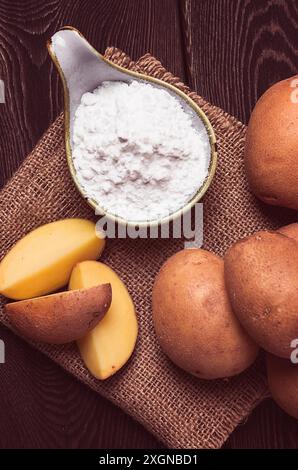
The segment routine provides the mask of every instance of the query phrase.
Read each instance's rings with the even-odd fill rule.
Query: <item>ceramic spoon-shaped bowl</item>
[[[215,172],[217,157],[215,136],[211,124],[202,110],[185,94],[173,86],[155,78],[127,70],[106,59],[92,47],[79,31],[71,27],[65,27],[53,35],[48,42],[48,51],[57,68],[63,83],[64,91],[65,137],[67,158],[70,171],[75,184],[82,195],[95,210],[97,214],[105,215],[115,221],[129,225],[150,226],[172,220],[180,216],[202,198],[210,184]],[[83,94],[92,91],[104,81],[121,81],[130,82],[134,80],[147,82],[154,86],[164,88],[178,99],[183,107],[191,116],[194,127],[200,131],[206,132],[210,147],[210,153],[207,177],[194,196],[181,208],[163,219],[150,221],[131,222],[109,213],[101,207],[100,202],[90,198],[78,180],[72,157],[73,137],[73,123],[76,110],[80,103]]]

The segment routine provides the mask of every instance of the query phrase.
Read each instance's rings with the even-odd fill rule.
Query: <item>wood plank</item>
[[[6,363],[0,365],[0,448],[133,448],[155,448],[160,445],[142,426],[138,424],[120,410],[71,376],[47,358],[2,326],[0,333],[0,337],[5,343]]]
[[[0,78],[5,81],[6,95],[6,105],[1,104],[0,122],[1,136],[0,156],[1,160],[0,187],[14,172],[24,157],[28,154],[42,134],[62,109],[62,92],[59,77],[47,53],[46,41],[59,27],[69,24],[79,29],[99,51],[104,52],[105,48],[112,45],[125,50],[134,60],[149,51],[156,56],[177,75],[184,78],[184,67],[182,55],[181,38],[177,2],[170,0],[112,0],[91,2],[87,0],[75,0],[71,2],[64,0],[13,2],[9,0],[0,0]]]
[[[206,98],[247,122],[251,110],[258,96],[273,82],[295,73],[297,65],[296,35],[298,6],[296,0],[220,0],[100,0],[96,2],[77,0],[60,0],[15,2],[0,0],[0,78],[5,80],[7,101],[5,105],[0,104],[0,127],[1,137],[0,160],[0,187],[35,144],[39,137],[62,108],[61,86],[47,55],[44,42],[60,25],[71,24],[79,29],[102,53],[107,45],[115,45],[125,50],[134,58],[149,51],[158,57],[168,69],[180,76]],[[89,390],[7,330],[1,327],[0,336],[6,343],[7,363],[0,367],[0,398],[3,405],[0,412],[0,447],[91,447],[108,448],[155,447],[161,445],[138,425],[108,402]],[[230,447],[296,447],[298,440],[297,421],[290,419],[269,400],[257,408],[247,422],[238,428],[226,444]]]
[[[298,52],[297,48],[298,4],[295,0],[280,1],[276,0],[186,0],[180,3],[184,35],[183,39],[186,53],[186,68],[190,85],[206,99],[247,123],[252,109],[259,96],[272,84],[297,73]]]
[[[247,124],[252,109],[258,98],[271,84],[297,73],[298,53],[297,47],[298,5],[296,1],[256,0],[186,0],[180,3],[184,45],[186,53],[185,68],[190,86],[211,102],[221,107]],[[236,448],[289,448],[298,446],[298,423],[280,410],[272,401],[268,400],[254,411],[245,424],[241,425],[231,436],[226,446]]]
[[[230,437],[225,446],[229,448],[250,449],[298,449],[298,421],[290,417],[279,408],[271,399],[268,399],[257,407],[244,423],[238,427]]]
[[[6,104],[0,104],[0,129],[1,137],[0,160],[0,187],[12,175],[28,152],[32,149],[41,135],[62,109],[61,85],[57,73],[48,57],[45,42],[62,25],[70,24],[79,29],[96,48],[103,53],[107,46],[116,46],[123,49],[135,59],[149,51],[161,59],[166,66],[184,79],[184,67],[182,55],[181,38],[177,2],[170,0],[102,0],[98,1],[76,0],[71,1],[63,0],[12,2],[8,0],[0,0],[0,78],[4,80],[6,89]],[[151,435],[112,405],[63,372],[60,368],[2,327],[0,331],[0,337],[5,341],[7,353],[7,363],[0,368],[0,402],[5,404],[0,411],[0,447],[97,447],[101,448],[126,447],[140,447],[153,448],[160,445]]]

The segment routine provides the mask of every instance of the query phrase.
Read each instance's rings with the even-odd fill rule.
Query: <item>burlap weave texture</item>
[[[170,447],[205,448],[216,448],[221,446],[235,427],[267,393],[266,381],[259,362],[244,373],[232,379],[206,382],[192,377],[177,368],[167,359],[158,346],[154,333],[151,316],[151,289],[155,275],[165,259],[184,246],[181,240],[109,240],[102,259],[116,270],[126,284],[135,302],[140,329],[136,351],[127,366],[118,374],[103,383],[94,379],[85,368],[74,344],[59,346],[33,344],[40,350],[97,392],[105,396],[139,421]],[[243,169],[243,145],[246,129],[244,125],[218,108],[209,104],[165,70],[157,60],[148,54],[134,63],[122,52],[110,47],[106,52],[106,56],[118,64],[159,78],[173,84],[190,95],[207,114],[214,128],[218,143],[218,168],[213,182],[204,199],[204,247],[221,255],[237,239],[262,228],[275,228],[283,223],[279,213],[265,209],[249,192]],[[70,177],[65,157],[63,119],[62,114],[48,130],[14,176],[2,191],[0,196],[1,258],[21,236],[39,225],[65,217],[86,217],[95,220],[94,213],[78,193]],[[5,325],[10,326],[3,310],[4,299],[2,299],[0,318]]]

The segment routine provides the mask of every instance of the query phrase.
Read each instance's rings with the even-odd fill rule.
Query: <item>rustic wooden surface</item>
[[[297,47],[298,5],[296,0],[78,0],[26,1],[0,0],[0,77],[5,82],[6,104],[0,104],[0,187],[9,178],[62,108],[61,86],[57,75],[47,55],[45,42],[61,25],[70,24],[81,30],[97,49],[103,52],[106,46],[113,45],[123,49],[134,59],[149,51],[161,60],[166,67],[185,81],[199,93],[246,123],[256,100],[270,84],[297,72]],[[1,326],[0,336],[6,343],[6,363],[0,366],[0,448],[33,447],[155,448],[162,446],[140,426],[111,404],[75,380],[50,361],[7,330]],[[236,429],[225,446],[236,448],[277,448],[298,447],[298,423],[283,413],[271,400],[267,400],[254,411],[247,421]]]

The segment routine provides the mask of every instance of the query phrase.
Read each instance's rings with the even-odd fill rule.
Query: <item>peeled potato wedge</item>
[[[61,220],[41,226],[34,230],[18,241],[6,255],[0,263],[0,293],[9,298],[19,300],[35,297],[51,293],[67,285],[72,269],[76,263],[89,259],[98,259],[105,245],[105,239],[97,236],[95,224],[89,220],[73,218]]]
[[[109,308],[111,303],[112,295],[111,284],[104,284],[91,288],[68,291],[7,304],[5,308],[12,324],[21,335],[35,341],[57,344],[61,344],[70,342],[82,337],[89,331],[94,328],[103,317]]]
[[[110,308],[102,321],[83,337],[78,340],[78,345],[82,359],[89,370],[95,377],[101,380],[106,379],[118,371],[129,359],[134,349],[136,343],[138,331],[137,319],[133,302],[124,284],[116,273],[108,266],[103,263],[95,261],[85,261],[80,263],[73,269],[69,285],[69,289],[75,289],[97,285],[108,281],[112,285],[113,296]]]

